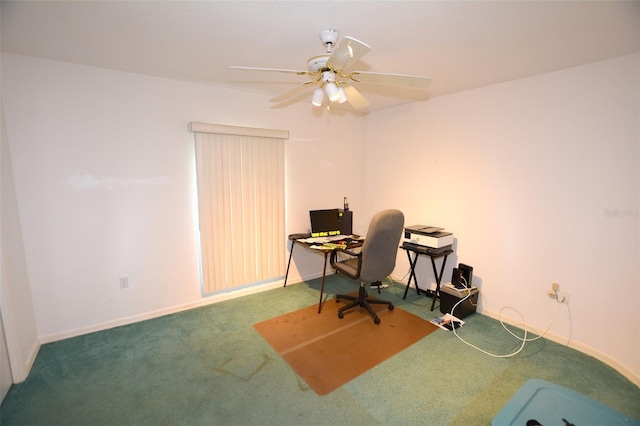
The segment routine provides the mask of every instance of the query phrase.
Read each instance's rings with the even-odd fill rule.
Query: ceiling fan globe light
[[[344,87],[340,86],[338,89],[339,96],[337,100],[338,103],[341,104],[347,101],[348,99],[348,97]]]
[[[321,106],[324,98],[324,93],[322,89],[321,88],[317,88],[314,92],[312,96],[312,104],[315,106]]]
[[[325,90],[330,101],[334,102],[337,101],[340,96],[340,94],[337,87],[335,83],[331,82],[327,84],[326,83]]]

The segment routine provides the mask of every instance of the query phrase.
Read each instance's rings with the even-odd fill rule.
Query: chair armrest
[[[341,250],[340,253],[344,253],[354,257],[358,257],[361,255],[361,251],[355,252],[357,251],[350,250],[346,249],[348,250]]]
[[[331,252],[330,259],[330,263],[332,266],[336,263],[340,263],[337,260],[337,254],[339,253],[343,253],[349,255],[353,257],[358,257],[358,259],[361,255],[361,252],[356,252],[352,250],[345,249],[343,250],[334,250]]]
[[[362,264],[362,253],[348,252],[350,251],[334,251],[331,253],[330,260],[331,265],[336,271],[344,274],[353,279],[358,279],[360,275]],[[353,256],[346,260],[337,261],[337,252],[349,254],[349,255]]]

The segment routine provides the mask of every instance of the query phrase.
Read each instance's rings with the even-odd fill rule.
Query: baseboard
[[[35,341],[32,347],[24,360],[21,360],[20,364],[18,368],[12,369],[11,374],[12,382],[16,384],[20,383],[26,380],[34,364],[42,343]]]
[[[40,336],[39,339],[42,344],[50,343],[94,332],[101,331],[138,322],[152,319],[172,314],[237,298],[266,291],[283,286],[283,279],[262,284],[243,288],[236,290],[206,296],[199,300],[137,315],[121,318],[116,320],[92,325],[63,332]]]
[[[34,364],[38,354],[41,347],[41,343],[40,341],[36,341],[30,351],[25,361],[25,365],[26,369],[25,370],[27,374],[26,375],[21,381],[27,380],[26,379],[32,368]],[[18,382],[13,381],[16,383]]]
[[[606,354],[598,350],[583,343],[574,341],[568,341],[567,337],[558,335],[553,333],[547,332],[543,337],[549,340],[566,346],[593,357],[614,369],[640,388],[640,376],[627,366]],[[476,312],[497,320],[501,320],[505,323],[511,326],[522,329],[523,328],[518,326],[522,321],[507,317],[496,311],[486,310]],[[527,324],[528,331],[538,335],[544,333],[544,330],[528,325]]]
[[[39,340],[41,344],[45,344],[94,332],[101,331],[112,328],[132,324],[141,321],[152,319],[172,314],[237,298],[266,291],[283,286],[284,278],[266,283],[242,288],[226,292],[218,293],[206,296],[199,300],[154,311],[123,318],[63,332],[39,336]],[[301,277],[299,281],[294,282],[288,281],[287,285],[292,285],[301,282],[317,279],[322,277],[322,272]]]

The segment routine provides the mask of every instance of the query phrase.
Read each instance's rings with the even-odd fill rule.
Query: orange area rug
[[[319,315],[317,304],[255,324],[254,327],[310,387],[319,395],[326,395],[431,333],[439,327],[419,317],[398,308],[390,311],[383,305],[373,305],[382,323],[376,325],[369,314],[362,308],[356,308],[346,312],[343,319],[338,319],[337,310],[342,304],[328,301]]]

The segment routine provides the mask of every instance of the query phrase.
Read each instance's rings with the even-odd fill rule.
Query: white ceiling
[[[372,103],[372,110],[584,64],[640,51],[640,1],[531,1],[448,1],[44,1],[1,1],[1,51],[257,92],[276,96],[307,80],[303,76],[227,69],[231,65],[292,69],[305,69],[307,59],[325,50],[317,35],[323,29],[332,27],[373,47],[351,70],[357,70],[431,76],[432,83],[428,92],[411,93],[378,86],[356,86]],[[312,94],[306,93],[302,101],[309,102]],[[275,106],[266,99],[265,107]]]

